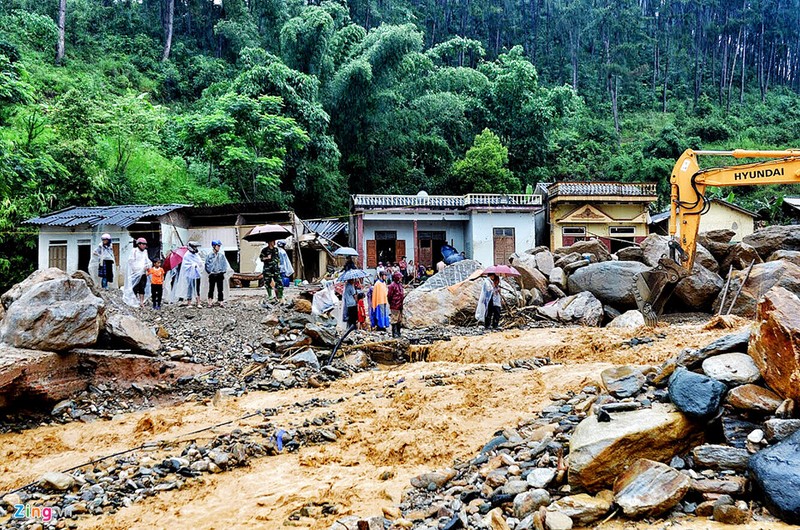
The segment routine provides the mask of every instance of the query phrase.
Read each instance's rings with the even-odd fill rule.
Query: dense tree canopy
[[[267,199],[306,216],[343,215],[350,193],[417,193],[517,192],[538,181],[607,179],[658,181],[664,198],[671,163],[685,147],[783,148],[797,146],[800,127],[800,1],[761,0],[743,3],[710,1],[510,0],[252,0],[105,2],[12,0],[0,4],[0,193],[0,274],[12,278],[27,273],[35,245],[31,231],[19,223],[29,216],[72,205],[169,202],[211,204]],[[786,188],[755,189],[723,194],[774,219]]]

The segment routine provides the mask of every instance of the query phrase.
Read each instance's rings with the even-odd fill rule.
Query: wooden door
[[[427,267],[432,267],[432,248],[430,240],[425,240],[419,242],[419,256],[417,256],[417,263],[421,263]]]
[[[377,268],[377,248],[375,240],[366,240],[367,256],[367,268]]]
[[[67,269],[67,244],[51,244],[49,247],[49,267],[56,267],[64,271]]]
[[[508,264],[508,259],[515,251],[515,239],[514,228],[494,228],[494,264]]]
[[[398,263],[406,254],[406,240],[396,240],[395,245],[395,259]]]

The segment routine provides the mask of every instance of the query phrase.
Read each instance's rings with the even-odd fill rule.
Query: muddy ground
[[[701,347],[732,329],[704,329],[702,319],[694,318],[688,323],[673,322],[652,330],[612,330],[581,328],[515,330],[436,342],[419,355],[428,361],[376,368],[333,383],[326,388],[303,388],[274,392],[250,391],[238,397],[226,396],[169,405],[115,416],[112,420],[45,426],[0,436],[0,494],[37,479],[44,471],[61,470],[91,459],[152,441],[197,439],[184,434],[266,408],[279,409],[268,421],[288,428],[332,411],[343,434],[333,443],[301,447],[297,452],[251,460],[250,466],[190,480],[179,490],[167,491],[109,515],[79,517],[76,527],[92,529],[167,528],[171,529],[284,528],[328,529],[342,515],[380,515],[382,508],[397,505],[412,476],[451,463],[456,459],[469,459],[501,428],[512,426],[546,406],[550,395],[564,393],[598,381],[600,371],[613,364],[655,365],[686,347]],[[673,522],[639,523],[610,520],[600,528],[618,529],[679,527],[700,529],[725,527],[708,520],[691,518]],[[509,360],[549,356],[554,364],[535,369],[509,368]],[[261,416],[218,429],[218,433],[253,427],[265,421]],[[753,523],[739,528],[790,528],[775,523]],[[326,406],[300,405],[313,397],[328,401]]]

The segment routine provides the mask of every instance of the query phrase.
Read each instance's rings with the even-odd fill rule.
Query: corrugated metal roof
[[[26,220],[26,223],[51,226],[62,226],[71,227],[86,224],[91,226],[106,225],[116,225],[124,228],[130,226],[139,220],[146,217],[156,217],[167,214],[175,210],[191,206],[183,204],[170,204],[166,205],[128,205],[93,207],[73,207],[58,211],[47,215]]]
[[[347,234],[348,227],[347,223],[336,219],[320,219],[318,220],[304,220],[303,223],[308,231],[311,233],[317,233],[322,237],[330,240],[343,231]]]

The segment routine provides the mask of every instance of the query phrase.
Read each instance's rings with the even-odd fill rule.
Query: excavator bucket
[[[676,262],[665,256],[659,259],[658,265],[650,270],[637,274],[634,280],[633,292],[637,305],[645,320],[646,326],[655,326],[661,313],[679,281],[688,275],[687,271]]]

